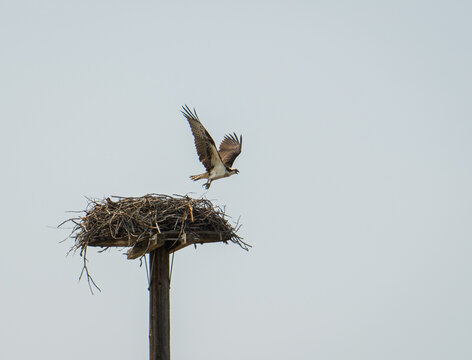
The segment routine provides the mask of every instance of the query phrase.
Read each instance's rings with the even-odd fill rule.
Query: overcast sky
[[[203,195],[202,182],[192,183],[187,176],[202,172],[187,122],[179,112],[183,103],[196,108],[202,122],[218,144],[226,132],[243,133],[243,152],[235,163],[240,175],[214,182],[206,195],[243,224],[240,235],[254,247],[249,253],[234,245],[214,244],[188,248],[176,253],[171,288],[171,350],[173,359],[320,359],[325,360],[472,359],[472,299],[472,207],[471,4],[460,1],[24,1],[0,0],[0,97],[2,185],[0,275],[0,359],[146,359],[148,355],[148,295],[145,269],[116,250],[100,253],[91,248],[89,268],[103,292],[91,296],[86,281],[77,282],[83,262],[78,254],[65,257],[73,241],[60,242],[69,232],[54,227],[88,205],[85,197],[138,196],[153,193]]]

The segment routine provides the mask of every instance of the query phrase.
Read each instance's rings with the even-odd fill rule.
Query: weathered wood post
[[[170,300],[169,253],[165,245],[149,253],[151,274],[150,287],[150,323],[149,332],[150,360],[170,360]]]

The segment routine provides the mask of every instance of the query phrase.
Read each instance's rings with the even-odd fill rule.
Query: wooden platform
[[[165,247],[168,252],[174,252],[193,244],[200,244],[220,242],[227,242],[231,240],[230,235],[214,231],[204,231],[187,233],[178,231],[170,231],[152,235],[149,237],[140,236],[112,239],[108,241],[90,241],[87,246],[102,247],[131,247],[127,252],[128,259],[136,259],[161,247]]]

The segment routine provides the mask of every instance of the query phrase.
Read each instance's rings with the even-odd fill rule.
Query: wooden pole
[[[149,331],[150,353],[150,360],[170,360],[170,301],[169,291],[170,287],[169,270],[169,253],[164,245],[150,253],[150,271],[151,275],[150,294],[150,327]]]

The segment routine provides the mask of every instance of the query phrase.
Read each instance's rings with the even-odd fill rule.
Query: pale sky
[[[91,296],[86,281],[78,282],[82,259],[78,254],[65,257],[73,241],[60,242],[69,232],[54,227],[87,205],[86,197],[139,196],[151,193],[203,195],[202,182],[194,183],[187,176],[202,172],[188,125],[179,110],[184,103],[196,108],[201,120],[218,144],[227,132],[243,133],[243,152],[235,163],[240,175],[214,182],[206,195],[243,224],[239,234],[254,247],[249,253],[234,245],[215,244],[188,248],[176,253],[171,288],[171,350],[173,360],[250,359],[383,360],[472,359],[472,221],[472,141],[471,4],[460,1],[28,1],[0,1],[0,95],[3,239],[0,260],[0,359],[146,359],[148,355],[148,296],[145,269],[116,250],[100,253],[89,249],[89,268],[103,292]]]

